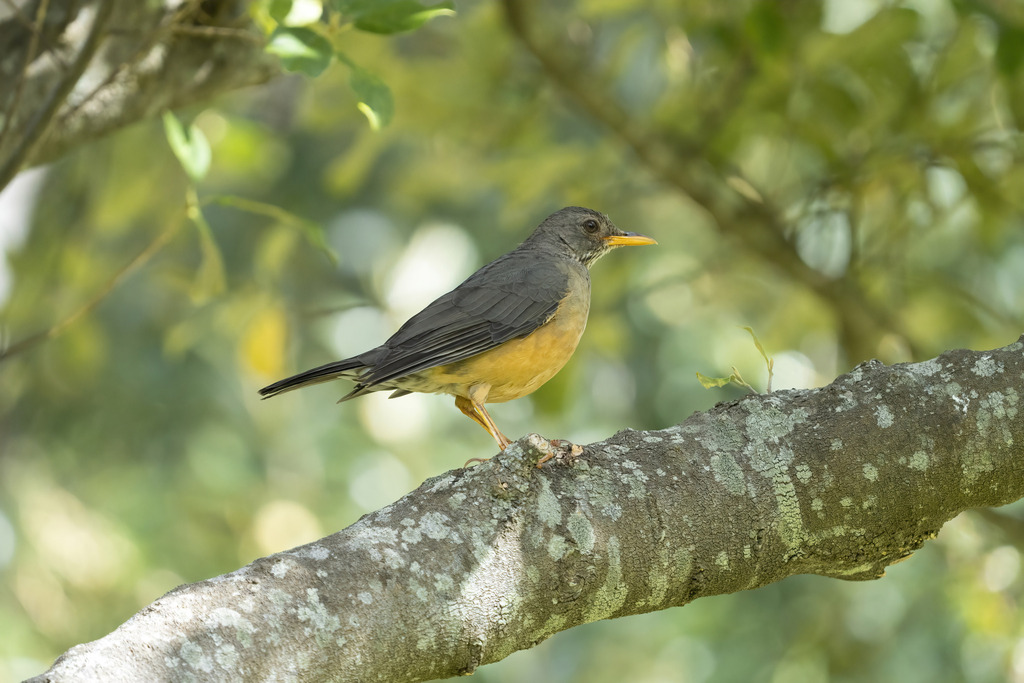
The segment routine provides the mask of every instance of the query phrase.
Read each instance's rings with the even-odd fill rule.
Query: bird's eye
[[[592,219],[587,219],[583,224],[584,229],[587,233],[592,234],[596,233],[599,229],[599,225],[596,221]]]

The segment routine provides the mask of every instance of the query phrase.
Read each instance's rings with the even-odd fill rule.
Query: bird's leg
[[[470,400],[460,396],[456,396],[455,401],[456,406],[468,417],[476,422],[490,433],[487,425],[476,413]],[[485,462],[489,458],[469,458],[463,466],[464,468],[468,467],[471,463],[480,462]]]
[[[503,451],[511,444],[511,440],[501,432],[485,408],[485,403],[491,387],[489,384],[479,384],[471,387],[468,393],[474,411],[486,430],[494,437],[498,444],[501,451]]]
[[[455,399],[456,406],[468,417],[472,419],[484,428],[497,442],[502,451],[512,442],[498,428],[489,414],[484,407],[483,403],[478,401],[466,398],[458,395]]]
[[[499,446],[500,450],[504,451],[512,442],[511,440],[500,431],[487,411],[482,403],[474,404],[474,409],[478,412],[485,422],[487,431],[495,438]]]

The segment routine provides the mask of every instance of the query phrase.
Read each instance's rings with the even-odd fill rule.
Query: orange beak
[[[656,240],[644,235],[632,232],[628,232],[620,235],[611,235],[603,238],[604,243],[609,247],[626,246],[636,246],[657,244]]]

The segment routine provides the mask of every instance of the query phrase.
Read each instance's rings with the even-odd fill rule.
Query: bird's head
[[[528,241],[541,241],[552,244],[560,250],[565,251],[589,268],[592,263],[613,248],[623,246],[656,244],[655,239],[636,233],[623,231],[616,227],[606,215],[583,207],[566,207],[552,214],[541,223],[531,236]]]

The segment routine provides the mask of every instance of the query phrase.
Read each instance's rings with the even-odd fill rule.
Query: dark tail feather
[[[330,381],[342,377],[352,377],[355,371],[368,367],[365,362],[359,356],[326,364],[281,380],[259,390],[259,394],[265,399],[294,389]]]

